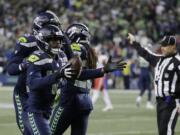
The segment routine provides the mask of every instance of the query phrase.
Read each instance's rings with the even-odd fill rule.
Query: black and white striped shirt
[[[140,44],[135,42],[134,45],[138,52],[138,54],[145,58],[153,67],[155,67],[154,81],[155,89],[155,93],[156,97],[164,97],[172,95],[172,96],[176,96],[180,95],[180,58],[180,54],[178,53],[176,53],[172,55],[167,57],[153,53],[149,50],[140,46]]]

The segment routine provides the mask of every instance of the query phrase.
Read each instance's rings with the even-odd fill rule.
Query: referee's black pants
[[[164,98],[156,98],[157,102],[157,119],[158,129],[159,135],[174,135],[174,131],[178,116],[177,107],[177,105],[175,99],[171,98],[170,99]]]

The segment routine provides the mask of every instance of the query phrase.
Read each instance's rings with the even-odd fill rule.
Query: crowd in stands
[[[130,1],[126,0],[61,0],[32,0],[28,1],[20,0],[13,0],[9,1],[1,0],[0,3],[0,61],[1,67],[5,65],[6,61],[10,58],[14,48],[16,39],[21,35],[25,33],[32,33],[32,25],[33,19],[38,12],[48,9],[53,11],[59,16],[62,23],[62,28],[64,29],[70,24],[74,22],[81,22],[87,24],[93,37],[92,40],[92,44],[95,48],[104,52],[108,55],[117,56],[121,56],[125,59],[130,63],[130,68],[123,73],[132,76],[136,76],[133,72],[132,74],[131,66],[136,67],[132,65],[137,62],[137,56],[136,52],[132,47],[128,45],[126,37],[128,32],[136,34],[139,41],[142,45],[150,46],[155,51],[158,47],[158,43],[164,33],[174,33],[178,35],[180,31],[180,0],[134,0]],[[121,72],[114,75],[120,76]]]

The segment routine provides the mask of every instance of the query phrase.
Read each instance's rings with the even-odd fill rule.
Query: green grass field
[[[139,94],[136,92],[126,92],[114,90],[115,91],[110,91],[110,96],[111,96],[114,107],[114,109],[108,112],[102,112],[102,109],[104,106],[102,99],[103,98],[100,98],[94,108],[93,112],[92,112],[89,120],[88,135],[157,135],[156,120],[156,114],[155,110],[147,110],[145,107],[146,100],[146,96],[144,96],[143,101],[143,102],[140,108],[136,108],[135,101],[134,103],[136,96]],[[10,91],[14,88],[8,87],[0,87],[0,135],[20,135],[20,133],[16,125],[15,120],[15,116],[14,111],[12,107],[12,91]],[[180,135],[180,120],[179,120],[176,126],[176,135]],[[70,134],[69,133],[69,129],[65,134],[66,135]],[[5,104],[10,107],[5,108]]]

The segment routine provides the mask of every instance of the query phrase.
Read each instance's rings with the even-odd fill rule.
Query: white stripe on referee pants
[[[176,106],[173,110],[169,121],[168,124],[167,135],[172,135],[172,127],[171,129],[172,125],[172,124],[176,115],[177,111],[178,107],[177,109],[178,105],[177,107],[177,100],[176,102]]]

